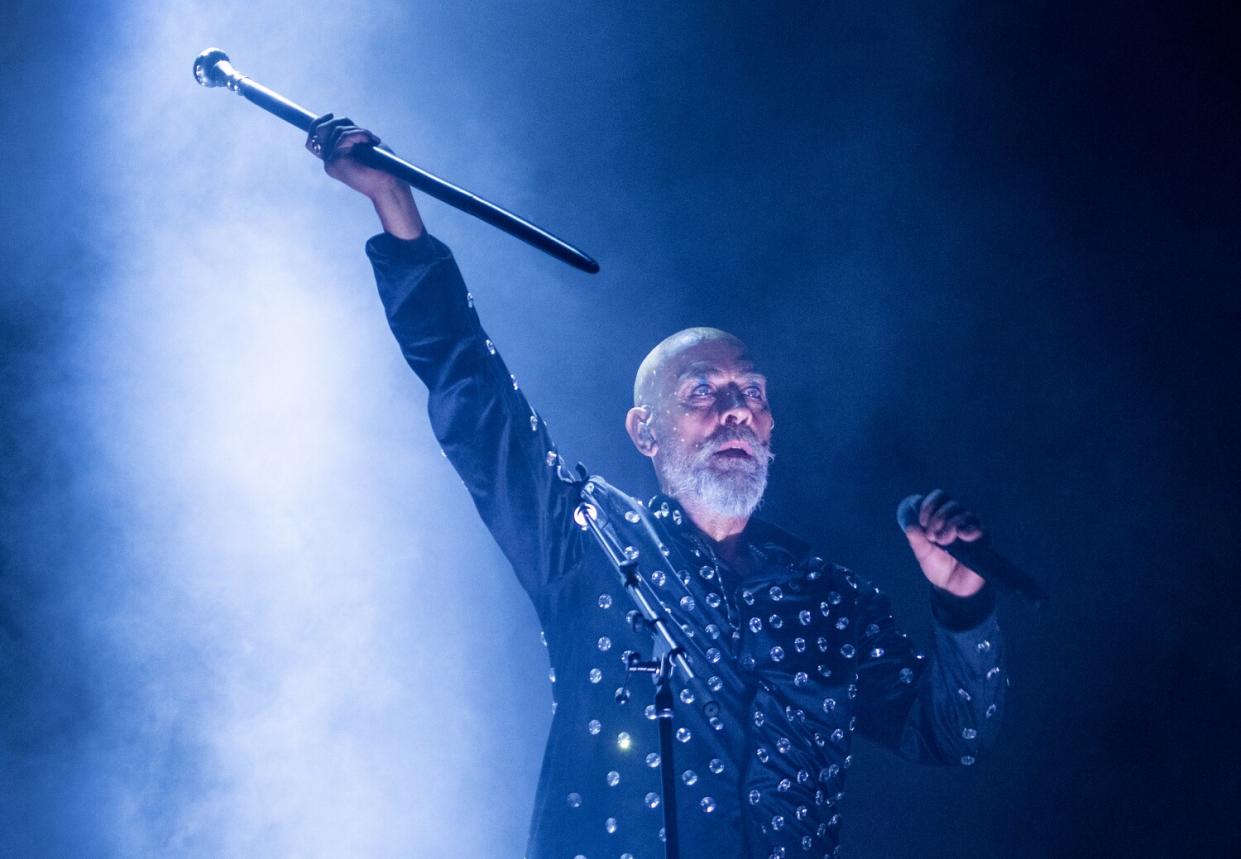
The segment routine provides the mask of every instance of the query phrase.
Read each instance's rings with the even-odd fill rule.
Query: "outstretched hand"
[[[958,539],[969,543],[984,537],[984,531],[977,517],[941,490],[935,489],[926,495],[919,506],[917,520],[905,529],[905,534],[926,578],[935,586],[961,597],[971,596],[979,591],[985,583],[984,579],[952,557],[943,547]]]
[[[372,202],[386,231],[400,238],[411,239],[418,237],[423,231],[423,225],[408,184],[381,170],[367,166],[352,156],[354,148],[361,145],[383,148],[380,139],[370,131],[355,124],[348,117],[336,118],[329,113],[314,119],[308,131],[306,149],[324,161],[324,170],[328,175],[369,198]]]

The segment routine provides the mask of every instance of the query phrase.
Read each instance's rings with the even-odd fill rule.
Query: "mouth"
[[[734,459],[754,459],[752,450],[749,445],[742,441],[738,440],[731,440],[723,443],[719,450],[715,451],[712,455],[713,458]]]

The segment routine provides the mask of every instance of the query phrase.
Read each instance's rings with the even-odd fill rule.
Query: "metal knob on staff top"
[[[600,270],[599,264],[585,253],[517,215],[404,160],[390,152],[367,144],[360,144],[351,149],[352,156],[365,165],[381,170],[406,182],[415,188],[451,206],[472,215],[489,224],[580,270],[593,274]],[[194,60],[194,75],[198,83],[206,87],[226,87],[254,104],[304,131],[308,131],[313,120],[318,116],[269,88],[240,73],[232,65],[226,52],[216,48],[208,48]]]

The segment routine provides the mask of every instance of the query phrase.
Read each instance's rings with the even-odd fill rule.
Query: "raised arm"
[[[552,579],[571,565],[580,544],[570,515],[574,499],[572,485],[564,478],[544,421],[533,411],[481,325],[450,249],[426,232],[408,185],[352,159],[348,152],[359,143],[377,144],[379,140],[347,119],[335,120],[328,115],[317,120],[311,129],[307,148],[324,159],[326,173],[370,198],[385,230],[366,243],[389,324],[409,365],[427,386],[431,426],[445,454],[463,480],[485,522],[537,605],[541,602]]]

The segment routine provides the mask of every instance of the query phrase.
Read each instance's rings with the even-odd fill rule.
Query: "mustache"
[[[750,427],[743,425],[723,426],[701,444],[699,455],[704,459],[720,451],[726,443],[737,441],[744,442],[754,453],[756,459],[765,459],[769,462],[775,455],[771,453],[769,443],[762,442],[755,431]]]

